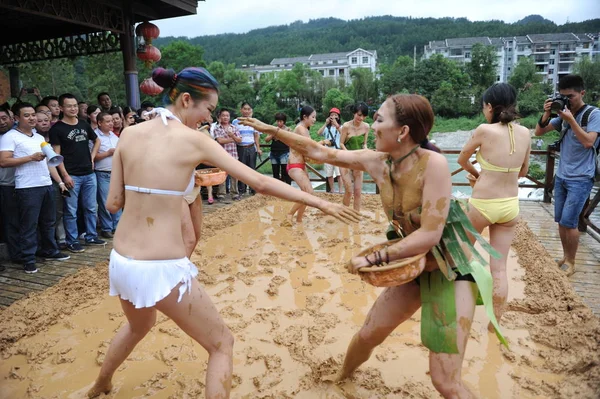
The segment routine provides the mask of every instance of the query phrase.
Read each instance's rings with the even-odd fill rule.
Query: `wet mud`
[[[419,340],[420,311],[394,331],[352,378],[336,385],[329,380],[339,370],[347,345],[365,320],[367,312],[382,289],[373,288],[345,271],[344,264],[355,253],[384,239],[386,220],[378,196],[364,195],[363,204],[365,219],[356,225],[345,225],[308,207],[303,225],[281,226],[290,204],[258,196],[207,215],[203,228],[203,237],[192,259],[200,270],[198,277],[235,336],[232,398],[439,398],[428,376],[428,353]],[[597,398],[600,391],[600,322],[584,305],[526,225],[521,222],[508,260],[509,294],[506,311],[500,323],[511,347],[509,351],[487,330],[488,322],[481,307],[477,308],[463,366],[464,379],[471,390],[483,398]],[[0,312],[0,398],[82,398],[96,377],[112,336],[126,321],[117,299],[108,295],[107,263],[84,269],[44,292],[29,296]],[[116,373],[109,398],[203,398],[207,352],[161,314],[156,324]],[[341,201],[341,196],[328,195],[332,200]]]

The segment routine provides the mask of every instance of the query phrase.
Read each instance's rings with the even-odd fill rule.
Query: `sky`
[[[530,14],[538,14],[558,24],[568,22],[577,22],[600,17],[600,0],[418,0],[382,0],[371,2],[367,0],[303,0],[299,1],[281,0],[208,0],[198,3],[197,15],[172,19],[153,21],[161,29],[161,36],[183,36],[192,37],[225,33],[243,33],[254,29],[287,24],[299,20],[306,22],[311,19],[334,17],[346,20],[383,15],[422,17],[464,17],[472,21],[498,19],[507,22],[515,22]]]

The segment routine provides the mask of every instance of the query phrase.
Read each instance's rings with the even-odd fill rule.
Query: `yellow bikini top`
[[[519,172],[522,167],[509,168],[503,167],[499,167],[490,163],[484,159],[481,153],[481,150],[479,150],[476,155],[476,159],[479,164],[483,170],[493,171],[498,172],[504,172],[508,173],[513,172]],[[512,155],[515,151],[515,141],[514,136],[513,125],[509,123],[508,125],[510,144],[510,151],[509,155]]]

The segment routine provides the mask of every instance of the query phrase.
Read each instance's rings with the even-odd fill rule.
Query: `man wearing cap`
[[[321,143],[329,147],[340,149],[340,110],[337,108],[332,108],[329,112],[329,116],[326,120],[325,124],[319,129],[318,134],[324,136],[324,138]],[[334,181],[337,176],[340,176],[340,172],[339,167],[328,164],[324,164],[324,167],[330,191],[334,193]],[[341,192],[341,183],[338,181],[338,192]]]

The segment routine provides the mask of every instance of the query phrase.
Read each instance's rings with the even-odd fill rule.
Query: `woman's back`
[[[198,141],[204,139],[202,135],[171,119],[166,126],[159,117],[150,121],[130,127],[120,138],[118,149],[123,179],[123,185],[149,189],[168,190],[178,192],[184,192],[190,181],[194,168],[199,162],[200,153],[194,150]],[[124,210],[114,240],[114,247],[120,254],[137,259],[177,259],[186,256],[181,231],[181,213],[182,195],[150,194],[128,190],[124,190],[125,201]]]
[[[512,122],[508,124],[497,123],[480,125],[475,133],[479,135],[480,145],[477,159],[481,165],[480,177],[473,191],[473,198],[503,198],[514,197],[518,195],[518,184],[519,172],[529,154],[531,142],[529,130],[522,126]]]

